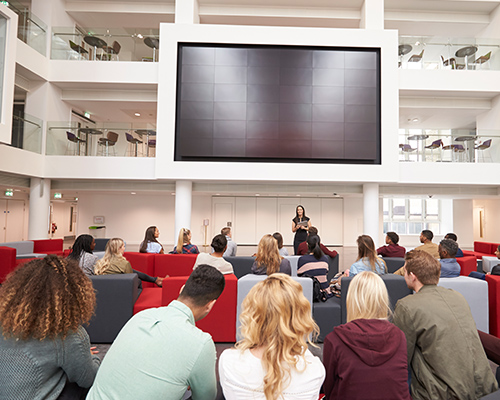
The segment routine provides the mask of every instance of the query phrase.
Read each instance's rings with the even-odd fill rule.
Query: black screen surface
[[[175,161],[302,162],[380,164],[380,140],[381,134],[380,111],[380,49],[278,46],[230,45],[179,43],[175,145]]]

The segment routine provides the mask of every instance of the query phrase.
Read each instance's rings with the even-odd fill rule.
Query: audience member
[[[458,239],[456,234],[452,233],[448,233],[447,235],[446,233],[445,239],[451,239],[458,243]],[[463,251],[458,247],[458,248],[456,256],[458,258],[464,257]]]
[[[181,228],[178,239],[177,246],[173,248],[172,254],[198,254],[200,253],[196,245],[191,244],[191,231],[186,228]]]
[[[141,281],[151,282],[161,287],[164,278],[156,277],[152,277],[142,272],[132,269],[130,262],[123,256],[125,249],[125,244],[123,240],[119,238],[112,238],[106,243],[105,254],[102,259],[98,261],[95,267],[95,275],[120,274],[136,273]]]
[[[159,237],[160,232],[156,226],[148,227],[145,233],[145,237],[143,241],[140,246],[139,253],[147,253],[164,254],[164,250],[162,245],[158,242],[157,238]]]
[[[497,264],[491,268],[491,271],[486,272],[486,274],[476,271],[472,271],[469,275],[469,277],[477,278],[480,279],[485,280],[485,275],[500,275],[500,264]],[[499,245],[496,250],[494,254],[496,255],[497,259],[500,259],[500,245]]]
[[[295,234],[294,239],[294,254],[297,255],[298,247],[304,240],[306,240],[308,230],[311,226],[310,218],[305,215],[305,210],[303,206],[299,205],[296,208],[296,216],[292,220],[292,230]]]
[[[236,256],[237,252],[237,245],[232,239],[232,231],[230,227],[226,227],[221,229],[221,234],[224,235],[227,241],[227,248],[222,256],[227,257],[232,256]]]
[[[334,295],[331,291],[327,276],[329,270],[328,259],[323,253],[320,247],[320,240],[319,236],[314,235],[307,237],[307,241],[309,253],[300,257],[297,265],[298,269],[297,272],[298,276],[306,276],[315,277],[319,281],[321,289],[328,297],[332,297]]]
[[[357,238],[358,250],[358,256],[356,261],[349,269],[346,275],[350,276],[354,276],[363,271],[373,271],[379,275],[386,274],[387,272],[385,261],[378,257],[376,252],[374,243],[371,237],[367,235],[362,235]]]
[[[323,386],[327,399],[411,399],[408,385],[407,352],[405,334],[388,320],[391,311],[386,285],[380,277],[371,271],[363,271],[354,277],[350,284],[346,299],[347,323],[336,327],[325,338],[323,353],[323,360],[326,370],[326,378]]]
[[[399,235],[394,232],[387,232],[385,240],[386,246],[379,247],[377,250],[377,254],[383,257],[397,257],[404,258],[406,251],[406,249],[398,244],[399,240]]]
[[[423,230],[420,235],[420,242],[424,244],[422,245],[417,247],[413,250],[420,250],[425,252],[429,254],[436,259],[439,259],[439,256],[438,245],[432,242],[432,240],[434,236],[431,230]]]
[[[325,375],[325,369],[318,357],[313,356],[308,347],[311,333],[318,333],[318,327],[312,318],[310,304],[304,296],[301,285],[285,274],[276,273],[254,286],[243,301],[243,310],[240,317],[242,340],[237,343],[235,348],[225,350],[220,357],[219,366],[219,376],[225,399],[229,400],[252,399],[271,399],[294,400],[300,399],[317,400]]]
[[[92,385],[100,363],[95,351],[91,348],[88,334],[81,325],[89,321],[94,311],[95,303],[95,294],[92,284],[75,261],[62,259],[54,255],[49,255],[44,258],[31,261],[12,272],[0,288],[0,399],[75,399],[84,398],[88,388]]]
[[[440,274],[440,263],[427,252],[415,250],[406,254],[405,279],[408,287],[416,292],[398,301],[394,314],[394,323],[405,333],[408,352],[408,362],[411,367],[411,392],[413,400],[426,399],[478,399],[496,390],[498,386],[482,347],[468,303],[460,293],[437,285]]]
[[[223,259],[223,255],[226,250],[228,242],[227,241],[226,236],[222,234],[218,234],[212,239],[211,246],[214,250],[212,254],[202,253],[198,254],[194,265],[193,270],[202,265],[209,265],[217,269],[224,274],[233,274],[233,269],[232,264]]]
[[[297,250],[297,255],[303,255],[308,254],[308,249],[307,240],[300,244]],[[324,254],[329,256],[332,258],[336,257],[338,254],[335,250],[331,251],[325,246],[321,243],[319,244],[321,249]],[[320,236],[318,234],[318,230],[316,227],[312,226],[309,228],[308,235],[316,236]]]
[[[291,275],[291,264],[287,259],[280,256],[278,248],[277,242],[272,235],[268,234],[262,237],[259,243],[255,261],[252,266],[251,270],[253,274],[262,275],[270,275],[277,272],[281,272],[286,274]]]
[[[278,244],[278,248],[280,256],[285,257],[285,256],[289,256],[288,250],[283,246],[283,239],[282,235],[278,232],[274,232],[272,236],[275,238]]]
[[[461,267],[457,262],[455,257],[457,252],[458,246],[457,242],[451,239],[444,239],[440,242],[438,250],[440,257],[441,270],[440,277],[449,278],[456,277],[460,276]]]
[[[77,262],[85,274],[88,276],[94,275],[94,267],[98,259],[97,255],[92,254],[96,244],[94,239],[91,235],[83,234],[78,236],[73,245],[71,253],[68,256],[68,258]]]
[[[123,328],[108,351],[86,400],[109,399],[161,399],[178,400],[182,399],[189,386],[194,399],[214,400],[217,394],[216,373],[215,375],[216,350],[210,334],[202,332],[194,323],[207,315],[224,289],[225,283],[223,275],[213,267],[201,265],[192,272],[178,298],[165,307],[154,308],[143,311],[133,316]]]

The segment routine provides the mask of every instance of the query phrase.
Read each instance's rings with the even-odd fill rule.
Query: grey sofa
[[[401,268],[405,264],[405,260],[404,258],[394,257],[383,257],[382,259],[386,262],[388,273],[393,273],[397,270]]]
[[[34,241],[21,241],[1,243],[0,246],[14,248],[16,249],[16,259],[31,258],[44,258],[47,254],[38,253],[34,253]]]

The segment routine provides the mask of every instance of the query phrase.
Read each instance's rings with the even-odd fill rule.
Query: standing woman
[[[279,253],[277,240],[271,235],[267,234],[262,237],[259,243],[256,258],[251,268],[252,274],[263,275],[270,275],[274,273],[279,272],[291,275],[291,265],[288,259],[282,257]]]
[[[99,359],[91,347],[88,334],[81,324],[88,322],[94,311],[95,303],[95,294],[92,284],[75,261],[59,258],[54,255],[49,255],[44,258],[31,261],[12,272],[0,288],[0,399],[77,399],[84,398],[88,388],[92,385],[100,363]]]
[[[94,275],[94,267],[98,259],[98,257],[92,253],[94,249],[96,244],[94,239],[91,235],[83,234],[78,236],[74,243],[72,248],[72,252],[68,255],[68,259],[76,261],[82,269],[87,276]]]
[[[199,254],[199,251],[196,245],[191,244],[191,231],[186,228],[181,228],[179,234],[177,246],[173,249],[172,253],[177,254]]]
[[[159,229],[155,226],[151,226],[147,228],[143,242],[141,244],[139,252],[142,253],[149,253],[164,254],[164,250],[162,245],[158,242],[157,238],[159,237]]]
[[[303,294],[301,285],[285,274],[276,273],[255,285],[243,301],[243,310],[240,316],[242,340],[237,343],[234,348],[225,350],[220,357],[219,366],[219,376],[225,399],[230,400],[250,399],[255,400],[317,400],[321,386],[325,377],[325,370],[320,360],[308,350],[308,343],[313,345],[310,337],[312,333],[317,334],[319,330],[311,315],[311,306]]]
[[[296,216],[292,220],[292,230],[295,234],[294,241],[294,254],[297,255],[298,247],[301,243],[305,241],[307,237],[307,231],[311,225],[310,218],[305,215],[305,211],[304,206],[298,205],[296,209]]]
[[[410,400],[407,363],[407,345],[404,333],[388,320],[390,313],[388,293],[382,278],[370,271],[363,271],[351,281],[346,299],[347,323],[336,327],[325,338],[323,353],[323,362],[326,368],[326,378],[323,386],[327,399],[387,399]]]

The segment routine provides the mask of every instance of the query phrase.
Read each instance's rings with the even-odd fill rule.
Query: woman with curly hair
[[[259,243],[255,261],[252,266],[251,270],[253,274],[262,275],[270,275],[277,272],[281,272],[286,274],[291,275],[291,265],[288,259],[283,258],[279,253],[278,244],[277,240],[271,235],[267,234],[262,237]]]
[[[308,348],[311,333],[317,334],[319,330],[311,315],[311,305],[304,296],[301,285],[285,274],[275,273],[253,287],[243,302],[243,309],[240,319],[242,340],[237,343],[235,348],[225,350],[220,357],[219,366],[219,375],[225,398],[229,400],[256,399],[277,400],[317,400],[321,386],[325,377],[325,369],[319,358],[312,355]]]
[[[88,335],[82,324],[88,322],[94,312],[95,302],[95,293],[91,282],[84,274],[76,262],[59,258],[54,255],[49,255],[44,258],[31,261],[11,273],[0,289],[0,399],[78,399],[84,397],[88,388],[92,385],[100,363],[99,359],[91,347]]]

